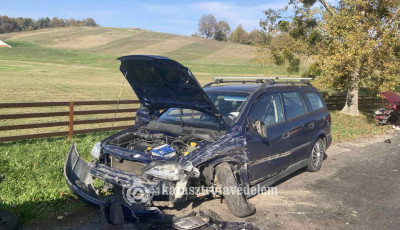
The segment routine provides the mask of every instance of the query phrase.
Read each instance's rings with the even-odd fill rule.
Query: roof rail
[[[270,85],[282,83],[287,84],[306,84],[311,86],[310,82],[308,81],[313,79],[311,78],[307,78],[287,77],[214,77],[212,78],[216,80],[203,86],[208,87],[214,84],[229,83],[244,83],[242,84],[249,83],[263,83],[270,84]],[[285,81],[276,81],[274,80],[287,80]],[[288,81],[290,80],[300,80],[298,81]]]

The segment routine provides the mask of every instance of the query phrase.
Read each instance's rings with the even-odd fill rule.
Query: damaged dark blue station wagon
[[[65,162],[64,171],[68,186],[78,197],[96,206],[109,206],[112,202],[122,205],[125,218],[163,217],[159,207],[166,203],[170,208],[179,202],[194,198],[183,191],[192,187],[228,187],[261,189],[270,186],[290,174],[302,168],[315,172],[320,169],[327,149],[331,143],[331,117],[318,91],[307,81],[297,78],[283,79],[259,78],[215,78],[214,82],[202,87],[188,68],[166,57],[138,55],[120,57],[121,65],[120,69],[141,102],[141,108],[137,111],[135,127],[117,133],[95,144],[90,154],[96,159],[89,163],[80,158],[75,143],[71,148]],[[247,202],[247,198],[257,194],[235,193],[223,194],[232,213],[240,217],[248,216],[255,212],[254,206]],[[101,194],[98,187],[93,186],[95,178],[103,180],[105,185],[100,189],[106,190],[108,195]],[[161,192],[166,188],[174,188],[174,194],[165,195]]]

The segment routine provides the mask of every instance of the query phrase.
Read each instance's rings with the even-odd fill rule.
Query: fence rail
[[[5,131],[42,128],[67,126],[69,128],[65,131],[23,135],[0,137],[0,142],[21,140],[47,137],[62,136],[67,136],[70,140],[74,134],[78,134],[125,129],[131,127],[131,125],[103,127],[99,128],[83,129],[76,130],[74,129],[76,125],[92,124],[107,123],[125,121],[134,121],[136,116],[128,116],[124,117],[91,119],[81,120],[76,120],[74,116],[85,115],[91,115],[121,113],[133,113],[137,111],[137,108],[111,109],[89,110],[83,110],[75,111],[75,106],[107,105],[127,104],[128,105],[138,105],[141,103],[137,100],[123,100],[119,101],[81,101],[59,102],[47,102],[25,103],[0,103],[0,109],[20,108],[39,107],[67,107],[69,110],[58,112],[25,113],[7,114],[0,114],[0,120],[8,120],[32,118],[55,117],[67,117],[66,121],[40,123],[36,123],[12,125],[6,125],[0,126],[0,131]]]
[[[365,96],[359,96],[359,108],[363,109],[367,109],[374,108],[378,106],[385,106],[388,102],[382,98],[373,97]],[[324,100],[328,108],[332,110],[341,109],[344,107],[346,100],[346,96],[326,96],[325,95]]]

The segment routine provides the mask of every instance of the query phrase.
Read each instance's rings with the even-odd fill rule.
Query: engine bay
[[[121,134],[115,137],[109,141],[109,144],[133,150],[144,152],[152,155],[153,156],[159,156],[167,158],[177,157],[181,157],[190,153],[195,150],[200,146],[208,142],[208,141],[203,139],[197,138],[190,136],[179,136],[169,135],[162,133],[149,132],[148,130],[142,129],[143,130],[129,131]]]

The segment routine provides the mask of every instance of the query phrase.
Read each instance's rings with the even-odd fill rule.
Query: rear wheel
[[[312,149],[310,154],[309,159],[307,170],[311,172],[315,172],[319,170],[321,168],[323,159],[324,159],[325,155],[325,146],[324,142],[320,137],[315,143]]]
[[[247,201],[246,197],[244,196],[243,191],[239,192],[238,187],[238,183],[232,170],[229,164],[225,162],[220,164],[216,168],[216,174],[218,181],[222,187],[224,194],[225,199],[229,208],[234,215],[238,217],[245,217],[251,215],[255,212],[255,207]]]

